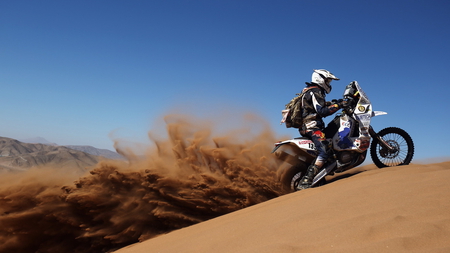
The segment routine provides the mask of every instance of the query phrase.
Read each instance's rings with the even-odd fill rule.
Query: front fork
[[[395,152],[396,152],[396,148],[390,145],[380,136],[373,130],[372,126],[369,126],[369,134],[370,134],[372,138],[377,139],[382,147],[383,148],[388,150],[390,152],[388,153]]]

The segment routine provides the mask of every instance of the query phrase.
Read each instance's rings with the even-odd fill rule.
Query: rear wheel
[[[305,175],[307,171],[307,166],[293,166],[291,165],[284,168],[285,169],[280,169],[281,174],[279,179],[282,184],[283,189],[288,192],[291,192],[298,191],[297,187],[301,180]],[[327,183],[326,182],[325,178],[323,178],[312,187],[318,187],[323,185]]]
[[[285,164],[279,167],[279,180],[281,183],[284,190],[288,192],[293,192],[297,190],[297,187],[301,179],[302,179],[306,172],[307,166],[301,166],[299,165],[293,166],[289,164]]]
[[[372,159],[376,166],[380,168],[387,167],[397,166],[402,165],[406,165],[410,163],[413,157],[414,151],[414,145],[412,139],[409,134],[405,131],[399,128],[394,127],[390,127],[382,130],[377,134],[384,140],[384,142],[393,148],[388,148],[383,145],[377,138],[374,138],[371,144],[370,152]]]

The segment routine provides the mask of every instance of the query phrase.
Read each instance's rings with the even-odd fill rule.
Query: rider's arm
[[[312,100],[314,108],[319,116],[324,117],[328,116],[334,113],[340,109],[340,108],[338,104],[334,104],[327,106],[326,107],[326,103],[323,97],[320,95],[316,93],[312,93]]]

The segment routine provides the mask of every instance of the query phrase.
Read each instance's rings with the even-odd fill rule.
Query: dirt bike
[[[396,166],[409,164],[413,158],[414,150],[413,140],[407,132],[397,127],[388,127],[376,133],[370,124],[372,117],[387,114],[386,112],[372,110],[372,104],[358,82],[352,81],[346,88],[343,95],[346,105],[343,109],[342,113],[337,115],[327,126],[324,131],[326,137],[329,144],[328,153],[329,158],[323,167],[313,179],[311,187],[322,185],[326,183],[325,176],[343,172],[353,168],[364,162],[370,145],[370,155],[375,165],[380,168]],[[299,137],[293,139],[277,142],[272,152],[281,162],[277,172],[278,178],[286,190],[296,191],[300,181],[306,173],[308,166],[312,164],[318,155],[315,145],[309,138]]]

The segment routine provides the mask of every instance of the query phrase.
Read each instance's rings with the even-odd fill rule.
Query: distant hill
[[[36,144],[28,143],[24,143],[14,139],[4,137],[0,137],[0,170],[14,171],[17,170],[25,170],[36,166],[49,165],[64,168],[74,168],[84,172],[86,167],[90,167],[95,165],[103,158],[88,153],[62,146],[57,146],[35,143]]]
[[[123,157],[119,154],[113,151],[106,149],[99,149],[91,146],[83,145],[63,145],[68,148],[84,152],[92,155],[105,157],[109,159],[123,159]],[[42,144],[54,146],[60,146],[57,144],[49,141],[42,137],[37,137],[33,138],[23,139],[19,140],[20,141],[26,143],[38,144]]]
[[[65,147],[76,150],[84,152],[92,155],[101,156],[111,159],[123,159],[123,157],[119,154],[115,152],[111,151],[107,149],[99,149],[91,146],[73,145],[66,145]]]

